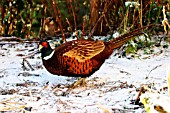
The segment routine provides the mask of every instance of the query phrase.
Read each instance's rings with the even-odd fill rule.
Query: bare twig
[[[136,112],[133,110],[124,109],[116,108],[111,108],[112,110],[112,112],[117,113],[115,112],[121,113],[132,112]]]
[[[77,31],[77,26],[75,13],[71,2],[73,0],[69,0],[71,9],[72,10],[72,14],[74,19],[75,31]]]
[[[0,37],[0,43],[4,44],[8,44],[12,43],[10,44],[15,43],[13,42],[18,43],[38,43],[39,41],[39,39],[23,39],[19,37]],[[16,41],[17,42],[15,42],[15,41]]]
[[[146,92],[146,89],[142,86],[140,89],[140,90],[135,100],[135,105],[138,105],[140,101],[140,96]]]
[[[0,41],[17,41],[22,42],[24,40],[22,38],[16,37],[0,37]]]
[[[112,30],[111,26],[110,26],[105,14],[104,13],[104,18],[106,23],[110,30],[111,32]]]
[[[86,22],[86,16],[83,16],[83,21],[82,30],[82,34],[81,39],[82,37],[83,36],[85,32]]]
[[[24,58],[23,61],[23,63],[22,64],[24,69],[26,69],[25,63],[24,62],[26,62],[28,66],[29,66],[32,71],[34,70],[30,63]]]
[[[168,32],[167,27],[166,27],[167,25],[170,29],[170,25],[167,18],[166,17],[166,11],[165,13],[166,9],[165,11],[165,6],[163,6],[163,10],[161,11],[163,11],[163,15],[164,19],[162,22],[162,23],[164,27],[165,34],[169,33]]]
[[[151,72],[158,68],[159,67],[163,66],[161,65],[159,65],[150,70],[148,74],[145,78],[148,79],[149,76]]]
[[[22,58],[24,59],[29,58],[33,56],[39,52],[39,50],[37,50],[33,52],[28,55],[27,55],[23,57]]]
[[[66,39],[65,34],[63,30],[63,28],[61,22],[61,17],[60,12],[58,6],[58,2],[57,4],[56,0],[52,0],[52,9],[53,7],[54,14],[56,18],[56,20],[59,25],[62,35],[62,39],[65,43],[66,41]],[[58,10],[59,11],[56,10],[57,8]]]
[[[25,112],[25,113],[29,113],[29,111],[25,110],[26,106],[26,104],[25,103],[17,102],[13,99],[19,98],[21,97],[15,96],[14,97],[8,98],[1,101],[0,100],[0,104],[2,104],[1,108],[0,106],[0,111],[4,111],[17,110],[21,110]]]
[[[107,108],[100,104],[97,104],[98,107],[102,109],[104,113],[111,113]]]
[[[91,31],[88,36],[88,39],[92,39],[91,38],[98,24],[102,19],[104,17],[104,13],[103,13],[98,20]]]
[[[38,50],[35,51],[30,54],[23,57],[22,56],[23,60],[22,65],[23,70],[26,70],[27,69],[25,65],[25,61],[26,62],[28,66],[29,66],[32,71],[34,70],[30,63],[25,59],[28,58],[29,58],[33,56],[38,53]]]
[[[69,26],[69,30],[72,32],[72,28],[70,23],[67,17],[66,20],[66,21]]]
[[[92,35],[94,32],[99,22],[102,21],[103,17],[105,17],[105,18],[104,18],[107,24],[109,25],[107,19],[106,19],[105,14],[106,14],[108,10],[107,10],[110,5],[111,5],[113,1],[110,1],[107,5],[107,2],[104,7],[104,12],[103,10],[102,14],[97,21],[93,27],[91,31],[88,36],[88,39],[91,39]],[[110,27],[109,28],[110,30]]]

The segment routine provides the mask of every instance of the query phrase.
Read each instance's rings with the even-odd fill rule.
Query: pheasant
[[[59,46],[52,49],[49,43],[45,40],[41,40],[39,44],[39,48],[41,55],[43,64],[47,71],[55,75],[59,75],[71,77],[78,77],[85,78],[88,77],[98,70],[105,61],[112,53],[114,49],[118,48],[124,44],[126,42],[135,36],[142,34],[144,28],[149,27],[147,26],[145,27],[139,28],[127,33],[117,37],[107,42],[106,42],[99,40],[95,41],[89,40],[76,40],[67,42]],[[84,79],[79,80],[84,82]],[[80,83],[74,83],[76,84],[75,86]]]

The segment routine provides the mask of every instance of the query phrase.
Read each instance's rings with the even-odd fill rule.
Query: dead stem
[[[27,69],[25,65],[25,61],[26,62],[28,66],[29,66],[32,71],[34,70],[30,63],[24,58],[23,59],[22,66],[23,70],[26,70]]]
[[[0,107],[0,111],[4,111],[17,110],[18,109],[24,111],[25,113],[29,113],[29,111],[25,110],[26,106],[26,103],[22,102],[24,103],[14,101],[14,99],[18,99],[18,96],[13,96],[15,97],[8,98],[1,101],[0,100],[0,104],[4,105]]]
[[[102,14],[95,24],[88,36],[88,39],[92,39],[91,38],[98,24],[102,19],[104,16],[104,14]]]
[[[58,7],[58,3],[54,0],[52,0],[52,6],[54,13],[53,15],[55,16],[56,20],[59,25],[62,35],[62,39],[65,43],[66,41],[66,39],[65,34],[63,30],[61,19],[61,16],[60,11]],[[56,10],[57,9],[59,10]]]
[[[159,66],[156,66],[152,69],[150,70],[148,74],[145,78],[148,79],[151,72],[158,68],[159,67],[163,66],[161,65],[157,65]]]
[[[38,50],[37,50],[33,52],[28,55],[25,56],[21,58],[23,58],[23,60],[27,58],[29,58],[33,56],[39,52]]]

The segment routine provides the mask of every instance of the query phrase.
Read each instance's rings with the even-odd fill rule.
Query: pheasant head
[[[52,49],[49,43],[50,42],[48,42],[44,40],[42,40],[41,42],[40,40],[39,47],[39,51],[41,52],[41,56],[43,60],[47,60],[52,57],[54,53],[54,49]]]

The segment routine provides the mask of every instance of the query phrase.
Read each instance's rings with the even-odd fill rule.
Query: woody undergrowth
[[[146,0],[144,1],[138,0],[134,2],[129,2],[125,0],[108,0],[104,1],[96,0],[91,1],[83,0],[72,1],[70,0],[65,1],[55,0],[31,0],[27,1],[21,0],[10,0],[12,1],[4,0],[0,1],[0,7],[1,11],[0,16],[0,36],[13,36],[20,37],[27,40],[34,39],[38,40],[43,37],[56,40],[62,36],[62,42],[73,34],[73,32],[80,32],[75,36],[78,38],[82,38],[85,36],[93,40],[93,36],[104,36],[111,35],[106,41],[112,39],[114,33],[123,34],[136,28],[151,24],[154,24],[154,26],[147,28],[144,32],[143,37],[136,37],[132,40],[127,43],[123,48],[123,56],[127,54],[136,54],[138,50],[143,50],[145,54],[150,54],[154,52],[153,47],[160,47],[160,46],[164,48],[168,47],[168,40],[167,35],[164,34],[164,28],[162,24],[163,17],[162,9],[164,5],[166,8],[166,18],[168,19],[170,15],[169,13],[169,1],[154,1]],[[46,34],[45,27],[45,18],[52,17],[54,22],[57,27],[53,32],[56,32],[54,36],[50,37]],[[161,43],[165,41],[167,43]]]
[[[155,25],[155,26],[146,30],[144,30],[143,35],[144,36],[139,36],[132,40],[128,42],[124,51],[124,54],[133,54],[134,57],[136,53],[137,55],[138,50],[142,50],[144,54],[150,54],[154,53],[154,48],[157,47],[168,48],[168,44],[169,45],[167,41],[168,40],[167,33],[164,33],[164,27],[158,24],[161,23],[162,23],[163,18],[163,14],[162,12],[163,6],[159,6],[154,2],[150,4],[149,5],[148,3],[149,7],[146,12],[147,13],[143,13],[144,7],[143,9],[140,3],[140,6],[136,4],[133,6],[135,7],[134,12],[138,12],[139,14],[139,24],[142,26],[147,23],[144,22],[152,23],[153,20]],[[124,28],[127,28],[129,19],[127,15],[129,14],[130,8],[131,7],[127,7],[127,9],[124,21],[123,22]],[[156,33],[159,32],[160,34]],[[168,15],[167,15],[168,17],[170,16]],[[148,18],[143,18],[146,17]],[[132,25],[133,27],[133,24]]]

